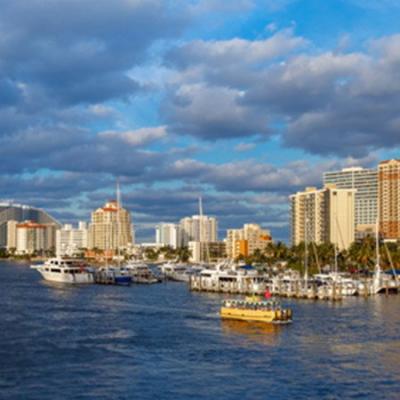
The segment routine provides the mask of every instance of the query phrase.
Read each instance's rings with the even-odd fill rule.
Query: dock
[[[394,285],[394,282],[383,282],[377,292],[371,279],[367,279],[356,281],[357,286],[350,287],[344,283],[332,281],[334,282],[324,285],[318,285],[314,280],[305,280],[301,278],[288,281],[277,277],[273,278],[261,275],[258,277],[237,277],[230,279],[206,279],[200,276],[191,276],[189,283],[189,287],[191,291],[205,292],[224,293],[242,295],[262,295],[267,292],[276,297],[313,300],[340,301],[347,297],[355,296],[368,297],[380,293],[388,295],[391,293],[398,293],[400,288],[398,284]]]

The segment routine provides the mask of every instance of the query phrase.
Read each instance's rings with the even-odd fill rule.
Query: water
[[[295,322],[290,326],[268,326],[219,321],[218,310],[222,296],[188,292],[186,284],[174,283],[145,286],[120,287],[93,285],[77,287],[45,283],[37,272],[22,264],[0,263],[0,399],[7,399],[290,399],[400,399],[400,318],[399,314],[400,296],[369,298],[352,298],[339,303],[297,301],[287,302],[294,310]]]

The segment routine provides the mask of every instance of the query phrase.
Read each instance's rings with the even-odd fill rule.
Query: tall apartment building
[[[293,246],[305,241],[319,243],[335,243],[340,250],[346,249],[354,242],[355,236],[354,222],[355,218],[355,189],[339,189],[332,185],[327,185],[323,189],[319,189],[312,187],[308,188],[303,192],[299,192],[290,196],[291,206],[291,238]]]
[[[165,246],[171,246],[172,248],[176,248],[181,247],[181,230],[180,225],[171,223],[162,223],[156,226],[156,243]]]
[[[109,201],[102,207],[91,213],[91,222],[89,228],[88,246],[90,249],[97,248],[101,250],[115,250],[118,248],[126,247],[133,244],[133,226],[130,214],[127,210],[118,205],[117,201]]]
[[[256,249],[264,250],[268,243],[272,242],[270,231],[262,229],[258,224],[245,224],[242,229],[231,229],[227,230],[226,245],[227,258],[234,259],[241,255],[246,256],[253,255]]]
[[[204,215],[202,216],[198,215],[194,215],[194,216],[181,219],[180,224],[182,245],[187,246],[190,241],[203,242],[217,242],[217,221],[215,217],[211,217]]]
[[[400,160],[391,159],[393,160],[381,161],[378,167],[378,194],[380,231],[385,239],[400,239]]]
[[[8,239],[7,248],[8,250],[15,249],[16,254],[30,254],[47,251],[55,249],[56,224],[42,224],[32,221],[20,222],[13,220],[7,222],[7,235]]]
[[[352,168],[345,168],[340,171],[324,172],[323,177],[324,185],[331,184],[335,184],[338,189],[356,189],[355,200],[355,228],[370,225],[375,225],[378,214],[378,171],[375,169],[367,169],[359,167],[354,167]]]
[[[73,256],[79,253],[83,249],[88,249],[88,230],[87,223],[80,221],[77,228],[75,228],[70,224],[64,225],[61,229],[57,230],[56,235],[56,252],[57,256]]]

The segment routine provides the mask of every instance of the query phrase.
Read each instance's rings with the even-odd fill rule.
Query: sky
[[[43,208],[63,223],[90,219],[90,212],[115,196],[115,180],[120,177],[123,206],[131,211],[138,242],[154,241],[154,226],[160,222],[178,222],[180,218],[198,213],[198,197],[203,197],[204,213],[218,217],[220,240],[229,229],[253,222],[271,230],[274,239],[287,241],[289,236],[289,195],[308,186],[322,186],[322,172],[352,166],[375,167],[380,160],[399,156],[400,140],[400,2],[394,0],[83,0],[0,0],[0,198]]]

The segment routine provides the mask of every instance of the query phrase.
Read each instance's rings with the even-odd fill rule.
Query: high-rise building
[[[354,167],[352,168],[345,168],[340,171],[324,172],[323,177],[324,185],[331,184],[335,184],[338,189],[356,189],[355,200],[355,227],[369,225],[375,225],[378,213],[378,173],[376,169],[367,169],[359,167]]]
[[[379,207],[379,216],[380,232],[385,239],[400,239],[400,160],[391,159],[393,160],[381,161],[378,168],[379,173],[378,182],[378,191],[379,195],[378,199]]]
[[[117,201],[109,201],[102,207],[91,213],[91,222],[89,228],[88,247],[92,249],[96,248],[102,250],[113,250],[130,246],[133,242],[133,225],[131,222],[131,217],[128,211],[118,205]]]
[[[55,250],[55,239],[57,224],[41,224],[31,221],[18,222],[12,220],[7,222],[7,234],[8,240],[7,247],[8,251],[15,250],[16,254],[33,254],[38,252],[53,251]]]
[[[226,250],[228,258],[234,259],[241,255],[246,256],[253,255],[256,250],[264,250],[267,245],[272,242],[272,239],[270,231],[263,229],[257,224],[245,224],[242,229],[231,229],[227,230],[226,246]]]
[[[75,228],[70,224],[65,224],[61,229],[57,230],[56,235],[56,252],[57,256],[73,256],[79,253],[84,249],[88,249],[88,230],[86,222],[80,221],[77,228]]]
[[[312,187],[308,188],[303,192],[299,192],[290,196],[291,204],[291,237],[293,245],[297,245],[302,242],[329,243],[335,244],[340,250],[346,249],[354,242],[355,236],[354,222],[355,206],[355,189],[339,189],[332,185],[327,185],[323,189],[319,189]]]
[[[25,221],[31,221],[40,224],[54,224],[57,228],[62,227],[57,220],[56,220],[43,210],[33,207],[25,205],[18,204],[10,202],[2,202],[0,205],[0,247],[15,248],[15,246],[10,246],[8,242],[8,225],[7,227],[9,221],[15,221],[21,223]]]
[[[156,243],[165,246],[171,246],[172,248],[176,248],[181,247],[181,230],[180,225],[171,223],[162,223],[156,226]]]
[[[194,216],[181,219],[180,223],[181,231],[181,238],[183,246],[187,246],[190,241],[203,242],[217,242],[217,222],[216,218],[207,216],[194,215]]]

